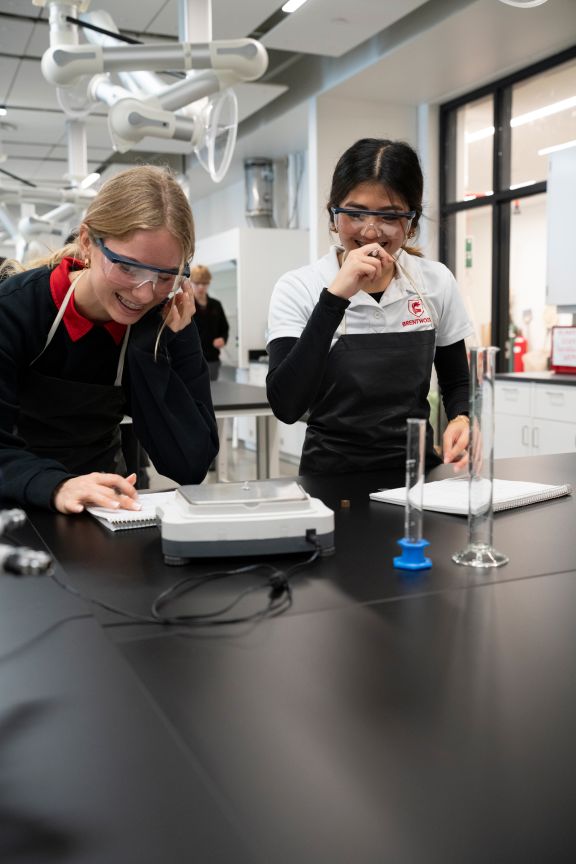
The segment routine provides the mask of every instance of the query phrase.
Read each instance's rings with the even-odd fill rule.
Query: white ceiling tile
[[[31,39],[27,49],[27,55],[38,58],[40,58],[50,45],[50,36],[48,22],[44,19],[39,19],[34,25]]]
[[[262,42],[267,47],[297,52],[338,57],[355,47],[425,3],[425,0],[353,0],[316,0],[305,5],[287,17],[278,25],[262,38]]]
[[[40,13],[39,7],[34,6],[31,0],[0,0],[0,12],[33,17],[37,17]]]
[[[246,37],[280,8],[284,0],[244,0],[237,4],[239,8],[230,15],[230,4],[224,0],[213,0],[212,8],[213,12],[213,35],[215,39],[225,39]]]
[[[23,143],[43,142],[49,144],[57,143],[63,134],[65,117],[62,113],[57,111],[40,113],[34,110],[16,109],[10,109],[4,119],[15,126],[15,130],[5,134],[5,140],[17,141]]]
[[[4,105],[8,102],[8,97],[12,83],[16,78],[19,62],[19,61],[0,56],[0,104]]]
[[[0,51],[13,55],[22,55],[25,51],[30,43],[35,25],[33,21],[25,21],[2,17],[0,17]]]
[[[230,0],[212,0],[212,33],[214,39],[228,39],[245,37],[281,7],[283,0],[234,0],[233,13]],[[170,1],[164,7],[150,27],[151,31],[160,33],[171,32],[179,38],[178,3],[174,0]],[[202,41],[194,38],[194,34],[190,34],[189,41]]]
[[[42,74],[40,61],[24,59],[18,65],[16,76],[11,85],[9,95],[9,104],[21,107],[32,107],[36,108],[60,110],[56,94],[56,89],[52,84],[48,83]]]
[[[51,145],[45,143],[41,144],[29,144],[21,142],[13,142],[3,137],[0,132],[0,140],[3,140],[2,150],[7,156],[11,160],[15,158],[40,161],[48,156],[52,149]],[[3,162],[0,167],[3,167]]]

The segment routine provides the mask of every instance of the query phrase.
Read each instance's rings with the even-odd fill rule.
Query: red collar
[[[64,312],[63,321],[70,339],[75,342],[84,336],[95,326],[102,326],[110,333],[116,344],[120,344],[126,332],[126,325],[111,321],[98,325],[81,315],[76,308],[73,294]],[[71,271],[82,269],[82,263],[76,259],[67,256],[50,273],[50,288],[52,299],[59,310],[70,286],[70,277]]]

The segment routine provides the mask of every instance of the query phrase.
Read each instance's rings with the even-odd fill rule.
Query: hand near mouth
[[[373,290],[383,276],[385,268],[393,263],[393,258],[377,243],[363,245],[342,254],[341,268],[335,280],[327,290],[331,293],[349,299],[361,290]]]

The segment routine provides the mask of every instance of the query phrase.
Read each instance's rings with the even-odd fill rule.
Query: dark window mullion
[[[497,358],[497,371],[502,372],[507,371],[505,354],[504,350],[508,336],[509,320],[509,279],[511,211],[509,203],[505,201],[493,206],[492,215],[492,321],[491,344],[501,348]]]
[[[492,212],[492,324],[491,343],[501,348],[497,360],[497,369],[501,372],[506,371],[506,360],[504,348],[508,337],[510,284],[509,280],[510,258],[510,205],[506,200],[494,204]],[[495,130],[493,148],[493,190],[496,195],[509,190],[511,174],[511,129],[510,125],[512,96],[511,86],[497,90],[494,95],[494,122]]]
[[[439,149],[440,155],[439,224],[439,260],[447,266],[454,272],[455,266],[455,250],[454,219],[451,218],[446,209],[448,203],[455,200],[456,180],[457,148],[456,119],[457,111],[442,111],[440,118],[440,144]]]

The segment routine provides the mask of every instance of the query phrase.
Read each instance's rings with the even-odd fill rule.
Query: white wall
[[[230,230],[198,241],[196,259],[209,267],[221,265],[233,261],[236,265],[236,279],[238,320],[238,364],[242,367],[248,366],[248,354],[250,350],[265,350],[268,308],[272,290],[278,278],[285,272],[305,264],[308,246],[308,232],[303,230],[243,227]]]
[[[384,104],[379,105],[371,101],[337,99],[328,95],[321,95],[312,100],[309,129],[311,161],[309,180],[311,185],[310,194],[311,255],[316,258],[324,254],[330,244],[326,206],[329,195],[332,175],[337,162],[342,153],[358,139],[366,137],[373,137],[405,140],[416,148],[418,144],[418,113],[415,107]],[[316,171],[312,171],[312,158],[316,158]]]
[[[199,199],[195,199],[193,182],[190,186],[189,193],[195,224],[197,240],[206,238],[245,225],[244,208],[244,179],[224,188],[216,186],[211,194]]]
[[[417,108],[417,138],[416,147],[421,162],[424,180],[423,215],[419,227],[418,244],[422,249],[425,256],[434,260],[438,260],[439,237],[439,110],[437,106],[422,104]]]

